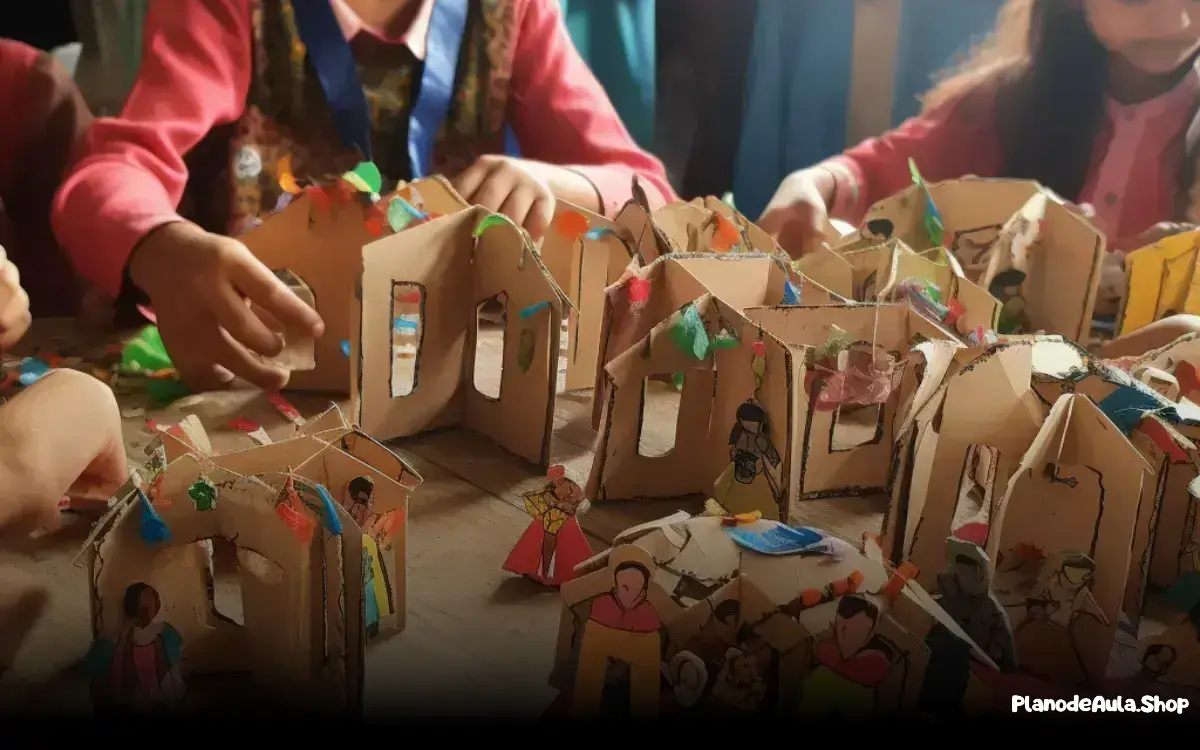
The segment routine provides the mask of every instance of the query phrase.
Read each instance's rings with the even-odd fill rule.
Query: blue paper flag
[[[347,339],[340,342],[340,348],[344,356],[349,357],[351,352],[351,346],[350,341]]]
[[[418,331],[418,322],[399,316],[394,321],[394,331],[398,333],[406,331]]]
[[[528,319],[542,310],[548,308],[549,304],[547,301],[541,301],[522,309],[519,313],[519,317],[522,319]]]
[[[19,381],[22,386],[29,386],[36,382],[46,375],[50,370],[49,365],[41,359],[30,357],[22,361]]]
[[[782,302],[783,305],[797,305],[801,304],[801,296],[799,291],[791,281],[787,281],[785,285]]]
[[[599,228],[591,229],[584,234],[585,239],[590,240],[597,240],[608,234],[615,234],[614,230],[608,227],[603,227]]]
[[[139,488],[134,488],[142,505],[142,515],[140,521],[140,535],[144,541],[150,544],[164,543],[170,541],[171,534],[166,524],[156,511],[146,494]]]
[[[1114,424],[1124,435],[1129,435],[1147,414],[1164,414],[1171,409],[1161,402],[1155,393],[1130,386],[1120,386],[1096,405]],[[1178,421],[1177,418],[1170,421]]]
[[[335,502],[329,492],[323,485],[317,484],[316,487],[318,494],[321,499],[323,504],[322,515],[325,520],[325,523],[331,534],[339,536],[342,534],[343,530],[341,523],[336,511]]]
[[[768,521],[758,521],[751,525],[724,527],[728,535],[741,547],[766,555],[789,555],[812,551],[822,543],[824,536],[819,532],[808,527],[794,528],[778,522]]]

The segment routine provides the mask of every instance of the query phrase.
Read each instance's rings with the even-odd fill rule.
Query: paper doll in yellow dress
[[[762,406],[751,399],[739,406],[729,440],[730,452],[730,463],[714,485],[714,500],[731,515],[760,511],[765,519],[778,520],[781,495],[780,483],[776,474],[781,464],[781,457],[770,439],[768,418]]]

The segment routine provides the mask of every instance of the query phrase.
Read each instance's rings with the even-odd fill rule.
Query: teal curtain
[[[560,0],[568,30],[580,53],[600,81],[631,134],[642,147],[650,148],[653,142],[655,114],[655,0]]]
[[[752,218],[758,216],[784,176],[844,150],[852,58],[854,3],[850,0],[831,2],[799,2],[795,0],[760,0],[753,45],[747,71],[747,99],[733,185],[737,206]],[[895,125],[920,111],[919,96],[929,88],[934,77],[967,51],[990,31],[1004,0],[903,0],[895,72],[893,117]]]

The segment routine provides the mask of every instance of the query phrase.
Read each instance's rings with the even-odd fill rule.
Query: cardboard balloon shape
[[[327,712],[354,714],[361,711],[364,647],[366,635],[400,631],[404,622],[404,544],[408,495],[421,479],[381,445],[363,453],[385,458],[384,472],[318,436],[304,435],[258,448],[210,456],[185,452],[141,481],[133,493],[115,498],[113,508],[97,524],[83,548],[88,567],[94,643],[87,662],[98,709],[169,710],[210,709],[224,701],[232,711],[250,699]],[[214,597],[213,559],[216,538],[235,547],[243,612],[220,612]],[[214,683],[202,677],[250,674],[254,692],[230,690],[230,679]],[[322,434],[359,444],[370,439],[343,424]],[[155,643],[154,665],[132,657],[136,644]],[[377,535],[372,517],[390,517],[386,538]],[[364,597],[383,590],[384,598],[364,607]],[[144,668],[156,670],[150,681],[138,673]],[[376,577],[384,570],[390,575],[382,588]],[[327,427],[338,415],[314,421]],[[394,479],[397,472],[408,480],[407,487]]]
[[[944,229],[943,242],[964,268],[967,278],[983,287],[1011,308],[1005,314],[1026,321],[1023,331],[1059,334],[1075,341],[1088,339],[1105,248],[1105,236],[1081,216],[1064,206],[1060,199],[1033,182],[970,177],[933,184],[912,186],[870,208],[864,220],[859,237],[877,242],[898,238],[920,253],[933,245],[924,221],[929,200],[935,205]],[[1029,219],[1042,214],[1040,222]]]
[[[1124,260],[1126,288],[1119,315],[1119,335],[1125,335],[1171,315],[1200,313],[1200,276],[1195,272],[1200,261],[1200,230],[1167,237],[1152,245],[1128,253]]]
[[[324,334],[315,343],[314,367],[293,373],[287,385],[290,390],[345,394],[351,391],[351,366],[344,349],[351,337],[352,320],[357,314],[356,287],[361,271],[361,249],[378,237],[393,232],[386,214],[394,198],[416,201],[417,209],[428,216],[433,211],[450,213],[465,208],[466,204],[443,179],[437,177],[414,183],[372,205],[357,193],[341,190],[337,185],[324,189],[314,202],[314,187],[298,195],[281,211],[266,218],[261,224],[239,237],[255,257],[275,272],[287,272],[309,290],[325,326]]]
[[[737,310],[766,305],[789,304],[821,305],[845,301],[807,278],[790,271],[781,258],[753,253],[720,254],[702,253],[698,254],[674,254],[662,257],[640,268],[629,270],[617,283],[606,289],[593,396],[593,429],[599,429],[606,376],[604,370],[612,361],[649,335],[654,328],[675,314],[685,305],[709,293]]]
[[[682,513],[621,532],[611,548],[577,568],[576,578],[562,586],[563,606],[552,684],[564,691],[575,716],[597,716],[607,691],[627,681],[633,713],[644,716],[666,711],[682,716],[802,714],[816,718],[840,714],[847,718],[906,713],[921,704],[931,666],[940,666],[943,681],[947,674],[946,654],[965,657],[954,666],[965,689],[957,697],[959,707],[986,693],[971,673],[971,660],[992,669],[994,665],[932,599],[906,581],[907,572],[889,570],[881,560],[814,529],[801,529],[825,547],[805,554],[763,554],[750,550],[778,530],[778,524],[762,520],[730,528],[724,519]],[[629,670],[610,675],[606,666],[613,660],[629,664]],[[841,669],[848,658],[858,669]]]
[[[637,263],[629,239],[609,220],[559,200],[549,231],[540,242],[539,252],[551,275],[573,304],[566,322],[566,380],[564,390],[569,391],[592,387],[595,381],[605,303],[605,289],[620,280],[631,264]]]
[[[1144,484],[1153,481],[1153,471],[1139,452],[1088,397],[1068,393],[1055,402],[1046,420],[1022,458],[991,519],[986,548],[993,563],[998,588],[1005,589],[1008,599],[1002,599],[1012,625],[1018,660],[1024,671],[1060,685],[1076,685],[1106,675],[1126,592],[1130,568],[1150,551],[1133,549]]]
[[[361,247],[360,303],[358,316],[352,323],[350,353],[356,420],[364,432],[384,441],[440,428],[463,427],[490,438],[515,455],[547,468],[556,395],[562,319],[571,305],[530,242],[527,234],[506,218],[474,206]],[[502,310],[499,372],[486,372],[480,352],[496,344],[480,319],[480,311],[493,304]]]

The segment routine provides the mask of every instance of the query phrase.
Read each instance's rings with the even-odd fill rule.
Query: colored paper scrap
[[[340,342],[340,349],[344,356],[350,357],[351,351],[351,342],[347,339],[345,339]]]
[[[276,514],[293,532],[302,544],[310,544],[315,528],[315,522],[302,510],[285,501],[276,507]]]
[[[785,284],[781,305],[797,305],[801,304],[801,295],[799,290],[789,279]]]
[[[794,528],[778,522],[764,520],[757,523],[724,527],[725,532],[741,547],[763,554],[778,556],[796,554],[808,552],[825,539],[824,535],[817,531],[808,527]]]
[[[1165,406],[1153,392],[1129,386],[1118,386],[1114,391],[1100,401],[1097,406],[1117,427],[1122,433],[1128,436],[1147,414],[1162,414],[1170,407]]]
[[[154,508],[144,491],[139,487],[134,487],[141,504],[140,535],[144,541],[150,544],[164,543],[170,541],[171,537],[169,529],[161,517]]]
[[[650,281],[635,277],[631,277],[627,284],[627,292],[628,300],[631,305],[641,303],[647,301],[650,293]]]
[[[235,430],[248,433],[253,432],[261,427],[260,425],[250,420],[243,417],[237,417],[229,422],[229,427]]]
[[[727,252],[740,244],[742,239],[740,231],[734,223],[727,218],[714,212],[715,228],[712,243],[713,249],[718,252]]]
[[[510,223],[508,219],[502,215],[498,214],[491,214],[482,220],[473,232],[473,237],[478,238],[486,231],[490,228],[496,226]]]
[[[673,374],[672,381],[676,389],[681,391],[683,387],[684,383],[684,373],[678,372]]]
[[[525,321],[535,315],[542,310],[548,308],[549,304],[547,301],[542,301],[529,306],[519,311],[519,317]]]
[[[152,324],[157,325],[157,321],[156,314],[147,306],[140,304],[136,306],[136,310],[148,321]]]
[[[267,396],[268,401],[277,409],[284,418],[295,424],[301,424],[305,421],[299,411],[279,393],[272,393]]]
[[[176,378],[150,378],[145,381],[145,390],[147,395],[156,405],[163,406],[172,403],[189,395],[190,391],[184,383]]]
[[[195,505],[196,510],[202,512],[207,512],[215,510],[219,492],[217,488],[208,480],[203,477],[190,486],[188,492]]]
[[[962,316],[966,311],[962,304],[956,299],[951,299],[947,308],[947,312],[944,321],[947,325],[954,325]]]
[[[710,339],[707,353],[711,354],[720,349],[725,349],[736,348],[739,344],[738,340],[728,329],[723,329]]]
[[[1159,449],[1169,456],[1171,463],[1186,463],[1189,459],[1188,454],[1172,436],[1164,423],[1156,418],[1149,416],[1142,419],[1137,425],[1137,429],[1152,439]]]
[[[590,227],[587,218],[582,214],[576,211],[563,211],[554,218],[553,227],[557,233],[566,238],[573,239],[588,232]]]
[[[389,203],[387,211],[387,219],[393,231],[398,232],[414,223],[429,218],[426,214],[413,206],[401,197],[395,197]]]
[[[41,359],[33,357],[27,357],[22,361],[19,379],[20,384],[27,387],[30,386],[45,376],[50,372],[50,366]]]
[[[419,325],[417,321],[409,319],[404,316],[397,316],[395,319],[393,324],[394,332],[399,333],[410,331],[415,332],[418,330]]]
[[[322,484],[317,484],[316,489],[323,505],[323,516],[326,526],[332,535],[339,536],[343,534],[343,528],[341,522],[337,514],[335,502],[328,490]]]
[[[913,182],[917,185],[925,197],[926,206],[923,221],[926,230],[933,246],[937,247],[942,246],[944,239],[944,223],[933,201],[926,184],[917,167],[915,160],[910,157],[909,166]]]
[[[683,310],[671,333],[673,341],[683,351],[698,360],[703,360],[706,356],[708,351],[709,339],[704,322],[695,303],[689,303]]]
[[[1180,392],[1182,396],[1186,397],[1190,394],[1200,389],[1200,375],[1198,375],[1196,367],[1191,363],[1187,361],[1182,361],[1175,367],[1174,375],[1180,387]]]
[[[122,349],[121,369],[136,371],[171,369],[173,365],[163,342],[157,326],[152,325],[146,327]]]
[[[377,166],[371,162],[361,162],[353,170],[342,175],[342,179],[351,185],[360,192],[371,194],[379,192],[382,188],[382,175]]]
[[[609,234],[616,234],[612,228],[608,227],[592,228],[584,234],[585,239],[592,241],[598,240]]]

